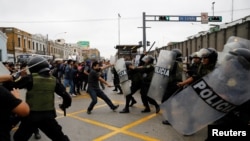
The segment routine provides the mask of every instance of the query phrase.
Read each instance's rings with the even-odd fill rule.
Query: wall
[[[183,56],[186,57],[196,51],[197,51],[202,48],[211,47],[215,48],[218,51],[222,51],[225,43],[226,43],[228,38],[231,36],[236,36],[250,40],[250,21],[246,21],[242,23],[237,23],[236,25],[230,26],[226,28],[221,29],[217,31],[209,32],[205,34],[201,35],[197,37],[189,38],[188,40],[171,45],[165,46],[158,49],[163,49],[170,50],[174,48],[180,48],[178,49],[182,50]],[[154,50],[153,50],[148,54],[153,54]]]

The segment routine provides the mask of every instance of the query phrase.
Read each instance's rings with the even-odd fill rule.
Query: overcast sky
[[[0,0],[0,27],[15,27],[33,34],[40,33],[38,34],[48,35],[50,39],[64,38],[67,43],[75,43],[78,41],[90,41],[90,47],[99,49],[101,56],[108,58],[117,51],[113,47],[119,43],[118,33],[118,12],[120,15],[120,44],[138,44],[138,42],[142,40],[142,29],[137,27],[142,27],[142,13],[146,11],[146,15],[169,15],[192,16],[200,16],[200,12],[208,12],[208,16],[212,16],[212,2],[215,2],[214,7],[214,15],[223,17],[223,23],[212,23],[215,24],[220,24],[230,22],[232,18],[235,20],[250,15],[250,0]],[[147,29],[147,40],[152,43],[155,41],[154,47],[161,47],[172,41],[181,41],[186,40],[187,37],[195,34],[200,31],[209,29],[209,24],[202,24],[198,22],[146,22],[146,27],[152,27]],[[232,1],[233,3],[233,11],[232,8]]]

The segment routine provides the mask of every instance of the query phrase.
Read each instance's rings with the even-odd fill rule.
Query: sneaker
[[[112,109],[114,112],[119,106],[119,105],[115,105]]]
[[[74,94],[70,94],[74,97],[77,95],[73,93]]]

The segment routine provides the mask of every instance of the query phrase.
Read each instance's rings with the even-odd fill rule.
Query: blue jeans
[[[104,92],[100,89],[96,89],[88,88],[87,92],[88,92],[92,100],[88,108],[88,111],[91,111],[94,107],[97,102],[97,97],[99,97],[105,101],[108,106],[112,109],[116,108],[115,107],[111,100],[110,100]]]
[[[75,93],[74,87],[74,83],[73,80],[68,79],[64,79],[64,86],[66,87],[70,86],[70,90],[69,93],[71,94]]]

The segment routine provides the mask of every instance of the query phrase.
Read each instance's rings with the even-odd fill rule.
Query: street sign
[[[196,16],[179,16],[179,21],[188,21],[186,22],[191,21],[196,21],[196,19],[197,21]]]
[[[201,23],[204,24],[208,24],[208,13],[207,12],[203,12],[202,14],[201,12]]]

